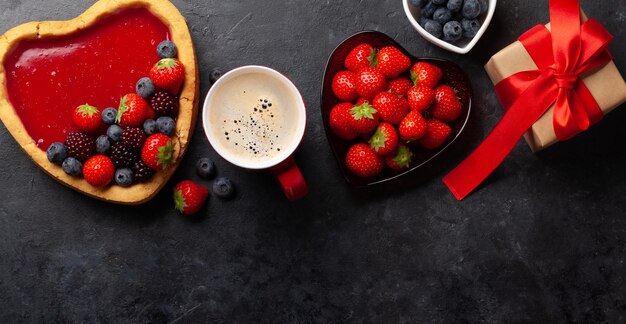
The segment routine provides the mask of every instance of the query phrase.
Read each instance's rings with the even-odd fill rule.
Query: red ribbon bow
[[[537,66],[537,70],[522,71],[512,75],[496,85],[496,92],[507,112],[485,140],[470,156],[444,178],[444,182],[457,199],[461,200],[467,196],[499,166],[525,132],[554,104],[553,127],[558,140],[563,141],[573,137],[601,119],[603,114],[594,98],[579,76],[584,73],[594,71],[609,62],[612,58],[607,48],[613,37],[593,18],[581,24],[579,0],[550,0],[551,33],[544,25],[537,26],[518,38]]]

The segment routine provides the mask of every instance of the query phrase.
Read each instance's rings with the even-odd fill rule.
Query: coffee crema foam
[[[234,77],[226,83],[217,95],[213,98],[210,120],[212,124],[213,137],[218,140],[218,144],[231,155],[243,160],[247,160],[251,162],[263,162],[271,160],[293,144],[294,138],[299,122],[299,113],[297,107],[297,100],[283,83],[264,74],[258,73],[249,73]]]

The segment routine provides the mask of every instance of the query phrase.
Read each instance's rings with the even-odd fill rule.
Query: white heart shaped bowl
[[[481,27],[476,35],[471,39],[463,38],[455,44],[451,44],[428,33],[419,23],[421,16],[421,9],[410,4],[410,0],[403,0],[403,4],[404,10],[410,23],[417,31],[420,35],[430,42],[444,49],[461,54],[467,54],[476,44],[485,32],[487,29],[493,17],[496,8],[497,0],[488,0],[488,10],[482,13],[478,18],[481,24]]]

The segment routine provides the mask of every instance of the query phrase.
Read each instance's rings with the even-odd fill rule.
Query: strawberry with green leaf
[[[353,106],[350,111],[351,116],[350,123],[351,129],[355,131],[360,134],[365,134],[370,133],[377,127],[379,119],[378,111],[372,107],[369,103],[366,102],[360,105]]]
[[[154,134],[147,138],[141,151],[141,158],[147,166],[156,171],[163,170],[167,168],[175,163],[175,149],[173,141],[165,135],[161,134]]]
[[[184,180],[177,184],[174,189],[174,194],[173,196],[176,210],[186,215],[190,215],[195,214],[200,211],[201,208],[204,204],[209,195],[209,190],[205,187],[188,180]]]
[[[385,158],[385,161],[388,167],[398,171],[407,170],[410,166],[412,159],[413,155],[409,148],[405,144],[400,144],[398,148],[394,154],[387,155]]]
[[[399,138],[398,133],[393,125],[384,122],[379,124],[377,129],[370,139],[369,143],[372,149],[380,156],[384,156],[393,152],[398,148]]]
[[[120,126],[125,127],[141,127],[148,115],[150,108],[146,101],[141,97],[134,93],[130,93],[121,98],[120,104],[118,110],[116,121]]]
[[[185,77],[185,69],[183,64],[179,60],[171,58],[166,58],[157,62],[149,72],[149,76],[157,87],[167,91],[173,95],[178,95],[181,86]]]
[[[346,58],[344,62],[345,67],[357,74],[361,69],[372,66],[376,66],[376,54],[377,52],[375,48],[369,44],[364,43],[357,46],[350,51]]]
[[[74,123],[80,131],[88,132],[92,132],[97,131],[101,124],[101,120],[100,111],[95,107],[88,104],[83,104],[85,105],[78,106],[74,111],[72,118]]]

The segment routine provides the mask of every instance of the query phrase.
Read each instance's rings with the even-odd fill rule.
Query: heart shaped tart
[[[33,22],[13,28],[0,37],[0,119],[28,156],[41,168],[59,182],[89,196],[109,202],[123,204],[140,204],[153,198],[173,174],[188,146],[195,124],[199,85],[198,68],[191,37],[184,18],[168,0],[100,0],[77,18],[67,21]],[[170,105],[178,108],[170,123],[169,167],[153,172],[148,169],[149,162],[142,164],[145,170],[135,172],[135,178],[142,180],[128,185],[128,174],[115,174],[115,181],[110,177],[103,182],[98,170],[103,164],[113,166],[116,144],[111,136],[110,149],[98,149],[100,155],[111,155],[110,159],[102,156],[81,163],[85,177],[69,176],[73,171],[71,163],[61,168],[59,159],[53,164],[46,152],[52,143],[64,143],[71,146],[68,134],[74,134],[82,130],[75,116],[78,111],[84,117],[91,115],[94,107],[99,115],[107,107],[119,107],[116,112],[120,126],[132,125],[137,127],[128,133],[129,142],[137,144],[135,139],[144,140],[141,121],[150,117],[158,108],[149,106],[151,99],[144,94],[145,100],[135,94],[137,81],[150,75],[155,81],[158,96],[162,89],[170,89],[159,75],[158,83],[150,70],[172,70],[174,65],[182,65],[185,69],[176,70],[182,83],[168,99]],[[164,40],[171,40],[177,49],[176,58],[163,63],[162,55],[157,53],[157,46]],[[108,124],[103,117],[97,130],[85,135],[96,149],[95,139],[107,133]],[[146,116],[137,123],[131,123],[131,112],[142,106]],[[124,159],[129,153],[118,147],[116,154]],[[72,136],[73,145],[80,147],[81,136]],[[71,156],[72,147],[62,148]],[[94,183],[112,183],[97,187]],[[140,156],[143,150],[139,148],[135,156]],[[126,170],[136,168],[127,164]],[[115,185],[126,182],[127,186]],[[140,157],[136,163],[143,163]]]

